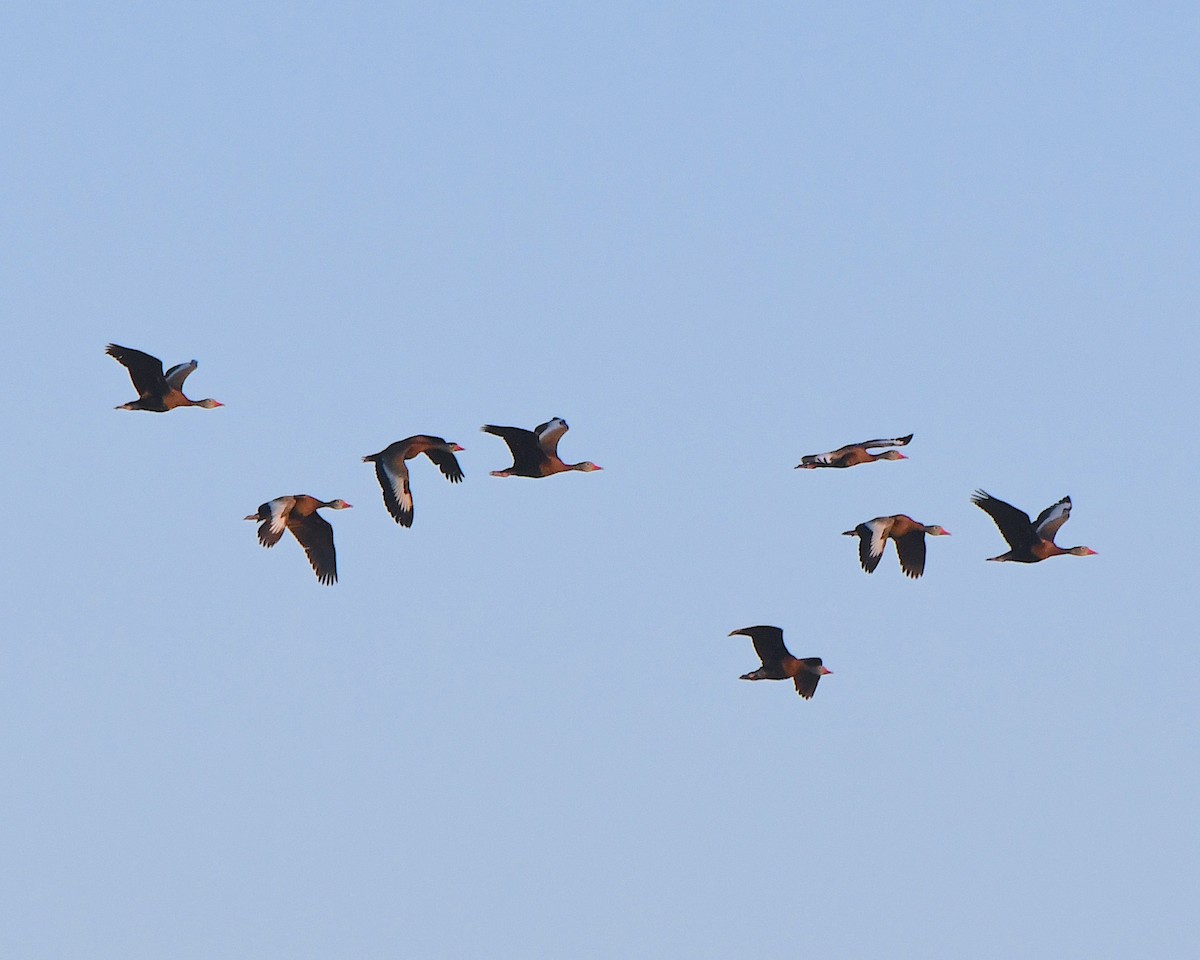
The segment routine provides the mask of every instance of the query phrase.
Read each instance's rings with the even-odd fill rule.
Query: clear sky
[[[16,3],[3,18],[3,304],[9,347],[2,391],[6,520],[0,728],[1,954],[23,960],[203,958],[1109,958],[1186,956],[1200,937],[1194,526],[1199,15],[1194,4]],[[290,537],[267,553],[241,518],[269,497],[303,492],[356,505],[333,515],[341,583],[321,588]],[[1075,512],[1057,539],[1100,552],[1031,566],[987,564],[1004,541],[968,496],[978,486],[1033,513],[1069,493]],[[416,525],[402,530],[387,517],[366,454],[420,431],[461,442],[465,483],[451,487],[425,459],[413,464]],[[112,410],[135,396],[124,370],[102,353],[109,340],[198,366],[187,391],[227,406],[153,415]],[[946,526],[918,583],[903,578],[891,552],[869,578],[841,530],[894,511]],[[489,478],[510,460],[483,422],[531,426],[556,415],[570,422],[561,453],[607,469],[538,481]],[[807,703],[786,684],[738,682],[758,661],[732,628],[778,623],[795,655],[820,655],[834,672]],[[913,431],[910,460],[839,471],[793,471],[802,454]]]

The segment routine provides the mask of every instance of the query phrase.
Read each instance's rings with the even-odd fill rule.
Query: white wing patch
[[[1038,535],[1044,539],[1052,540],[1059,529],[1069,518],[1071,503],[1069,498],[1065,498],[1052,506],[1047,511],[1036,529]]]
[[[286,528],[287,515],[295,503],[294,497],[282,497],[268,502],[271,514],[268,529],[276,539],[281,537]]]
[[[538,443],[545,451],[554,451],[560,438],[567,432],[568,427],[565,421],[560,418],[554,418],[545,424],[538,435]]]
[[[413,511],[413,502],[409,486],[407,469],[401,460],[401,467],[398,471],[389,460],[383,461],[384,472],[387,477],[393,494],[400,506],[402,512],[407,514]]]
[[[874,520],[866,524],[872,533],[870,548],[870,553],[872,557],[880,557],[883,553],[886,542],[886,536],[888,525],[886,522],[879,520]]]
[[[187,377],[198,367],[197,360],[193,360],[185,364],[178,364],[169,369],[165,375],[165,379],[169,386],[174,389],[180,390]]]

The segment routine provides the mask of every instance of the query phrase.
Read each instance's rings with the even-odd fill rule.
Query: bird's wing
[[[894,447],[907,445],[913,439],[913,433],[904,437],[888,439],[878,439],[866,441],[859,444],[851,445],[865,448],[888,447]]]
[[[453,452],[437,449],[425,450],[426,456],[437,465],[444,477],[452,483],[458,483],[463,480],[464,474]]]
[[[167,385],[161,360],[141,351],[109,343],[105,352],[127,368],[132,382],[140,397],[160,396],[167,391]]]
[[[986,493],[982,490],[977,490],[972,497],[973,502],[991,516],[1000,531],[1013,550],[1029,550],[1039,540],[1027,513]]]
[[[926,544],[924,531],[917,530],[893,539],[895,540],[898,556],[903,572],[909,577],[914,579],[918,578],[923,574],[926,558]]]
[[[168,386],[176,390],[182,390],[183,384],[187,377],[199,366],[195,359],[189,362],[175,365],[166,372],[165,379]]]
[[[797,693],[804,699],[812,699],[820,679],[820,674],[811,672],[806,669],[802,669],[794,678],[794,682]]]
[[[501,437],[509,447],[514,459],[514,465],[519,467],[523,464],[535,467],[545,461],[545,455],[539,445],[537,435],[533,432],[522,428],[490,425],[485,425],[482,431]]]
[[[569,428],[566,422],[560,418],[554,418],[544,423],[538,425],[535,430],[540,447],[549,456],[557,456],[557,446],[559,441]]]
[[[401,456],[384,456],[375,462],[377,476],[382,492],[385,505],[389,513],[398,524],[407,527],[412,527],[414,512],[407,466]]]
[[[839,448],[836,450],[813,455],[807,455],[803,456],[801,462],[798,466],[811,466],[815,467],[824,466],[833,466],[838,458],[845,455],[849,451],[855,448],[853,444]]]
[[[887,529],[886,518],[877,518],[869,522],[860,524],[855,529],[859,537],[859,554],[861,567],[868,573],[873,573],[878,566],[886,545],[886,537]]]
[[[1041,512],[1034,523],[1037,535],[1043,539],[1053,541],[1058,531],[1069,518],[1072,504],[1068,495]]]
[[[328,585],[337,582],[336,558],[332,526],[322,517],[315,512],[305,517],[290,517],[287,526],[305,550],[306,555],[318,579],[323,584]]]
[[[261,545],[267,548],[273,547],[280,539],[287,528],[289,514],[295,502],[294,497],[289,496],[275,499],[259,506],[259,516],[264,521],[258,529],[258,538]]]
[[[782,629],[774,626],[755,626],[736,631],[737,635],[749,636],[752,640],[756,652],[765,667],[776,667],[780,665],[783,657],[787,652],[784,643]]]

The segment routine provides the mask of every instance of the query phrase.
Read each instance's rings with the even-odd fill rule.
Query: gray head
[[[931,525],[925,526],[924,531],[927,535],[934,536],[948,536],[952,534],[940,525]]]
[[[570,469],[585,472],[590,472],[599,471],[603,469],[602,467],[590,461],[585,461],[583,462],[571,465]]]
[[[335,500],[321,504],[322,507],[331,509],[340,510],[351,508],[352,505],[341,499],[335,499]]]

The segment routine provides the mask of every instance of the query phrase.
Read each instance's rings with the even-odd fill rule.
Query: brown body
[[[853,530],[844,531],[843,536],[858,536],[860,564],[866,573],[873,573],[880,561],[888,538],[894,541],[902,570],[909,578],[917,579],[923,575],[926,558],[925,536],[949,536],[949,532],[939,525],[927,525],[919,523],[908,516],[902,514],[875,518],[870,521],[857,525]]]
[[[321,508],[346,509],[352,506],[341,499],[325,502],[308,495],[295,495],[277,498],[260,505],[257,512],[243,518],[249,521],[262,521],[258,531],[259,543],[266,548],[271,548],[279,541],[285,530],[290,531],[303,548],[320,583],[327,585],[337,582],[337,568],[332,526],[316,512]]]
[[[805,699],[811,699],[821,677],[833,672],[824,667],[820,658],[796,658],[785,647],[781,628],[765,625],[760,625],[732,631],[729,636],[742,635],[749,636],[762,663],[760,668],[744,675],[740,679],[753,681],[766,679],[773,680],[792,679],[798,694]]]
[[[167,412],[173,409],[192,406],[210,409],[224,405],[210,398],[194,402],[182,392],[182,384],[198,365],[196,360],[174,366],[164,373],[161,360],[141,351],[109,343],[105,352],[125,366],[135,387],[139,393],[138,399],[115,408],[121,410],[137,410],[151,412]]]

